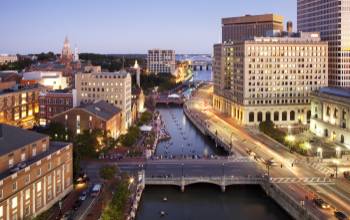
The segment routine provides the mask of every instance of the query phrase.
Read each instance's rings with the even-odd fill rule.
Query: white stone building
[[[328,43],[320,40],[319,33],[289,33],[285,36],[280,32],[277,36],[275,33],[270,37],[255,37],[249,40],[236,41],[215,45],[214,62],[214,88],[213,105],[215,109],[227,114],[234,118],[239,124],[257,126],[260,122],[270,120],[276,124],[282,126],[299,123],[308,124],[311,115],[309,93],[328,85]]]
[[[348,89],[332,88],[328,87],[326,88],[322,88],[320,91],[312,93],[311,98],[311,116],[310,130],[318,136],[326,138],[337,143],[342,144],[350,148],[350,90]]]

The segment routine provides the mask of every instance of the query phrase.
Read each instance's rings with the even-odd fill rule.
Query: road
[[[229,143],[232,141],[234,149],[237,153],[243,156],[247,154],[247,149],[252,151],[261,158],[268,159],[273,158],[278,164],[282,164],[282,168],[275,167],[271,169],[271,176],[281,177],[293,175],[297,177],[314,176],[324,175],[325,174],[312,167],[307,163],[292,163],[295,161],[305,161],[306,159],[296,154],[291,153],[273,141],[266,138],[259,134],[243,128],[235,123],[231,119],[220,114],[214,111],[208,103],[210,98],[208,94],[208,87],[207,90],[199,91],[196,96],[187,102],[187,106],[196,117],[198,117],[199,121],[204,121],[212,131],[217,131],[219,138]],[[323,198],[336,208],[350,214],[350,206],[348,205],[350,202],[350,186],[345,181],[340,179],[336,183],[334,186],[323,185],[309,186],[308,187],[295,185],[291,186],[289,190],[294,192],[298,192],[300,198],[312,191]],[[331,216],[331,213],[325,213]]]

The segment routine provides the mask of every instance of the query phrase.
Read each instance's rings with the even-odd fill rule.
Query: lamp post
[[[222,163],[222,176],[224,177],[225,176],[225,172],[224,167],[225,169],[225,163]]]
[[[182,177],[184,177],[184,163],[182,163],[181,166],[182,173]]]
[[[341,149],[338,145],[338,147],[336,147],[336,156],[337,158],[341,158]]]
[[[323,157],[323,149],[320,147],[318,147],[317,150],[317,155],[321,160]]]
[[[334,161],[333,159],[333,162],[335,166],[335,178],[337,178],[338,174],[338,170],[339,160],[335,159]]]

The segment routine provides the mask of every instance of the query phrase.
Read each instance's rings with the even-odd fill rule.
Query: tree
[[[120,136],[119,141],[125,146],[130,147],[134,145],[137,141],[140,136],[141,133],[139,128],[137,126],[133,126],[128,129],[128,133]]]
[[[139,120],[139,123],[140,125],[147,124],[152,120],[153,114],[151,112],[147,111],[143,112]]]
[[[101,217],[102,220],[120,220],[124,219],[124,215],[127,202],[128,198],[129,198],[130,194],[128,187],[128,183],[124,177],[121,182],[116,186],[116,190],[111,201],[108,205],[103,211]]]
[[[101,166],[99,173],[101,178],[105,179],[106,180],[110,180],[114,178],[118,170],[116,166],[114,165],[106,165],[102,167]]]

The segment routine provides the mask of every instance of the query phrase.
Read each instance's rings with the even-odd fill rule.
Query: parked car
[[[330,207],[331,206],[322,199],[320,198],[315,198],[314,201],[315,204],[319,207],[323,209],[329,209]]]
[[[85,201],[88,195],[88,193],[86,190],[82,192],[79,197],[79,200],[84,201]]]
[[[346,171],[342,174],[344,174],[344,178],[348,180],[350,180],[350,171]]]
[[[335,217],[340,220],[346,220],[349,218],[345,215],[347,214],[342,213],[344,212],[339,211],[335,211],[334,214]]]
[[[78,210],[82,203],[82,200],[78,200],[74,203],[73,208],[75,211]]]

